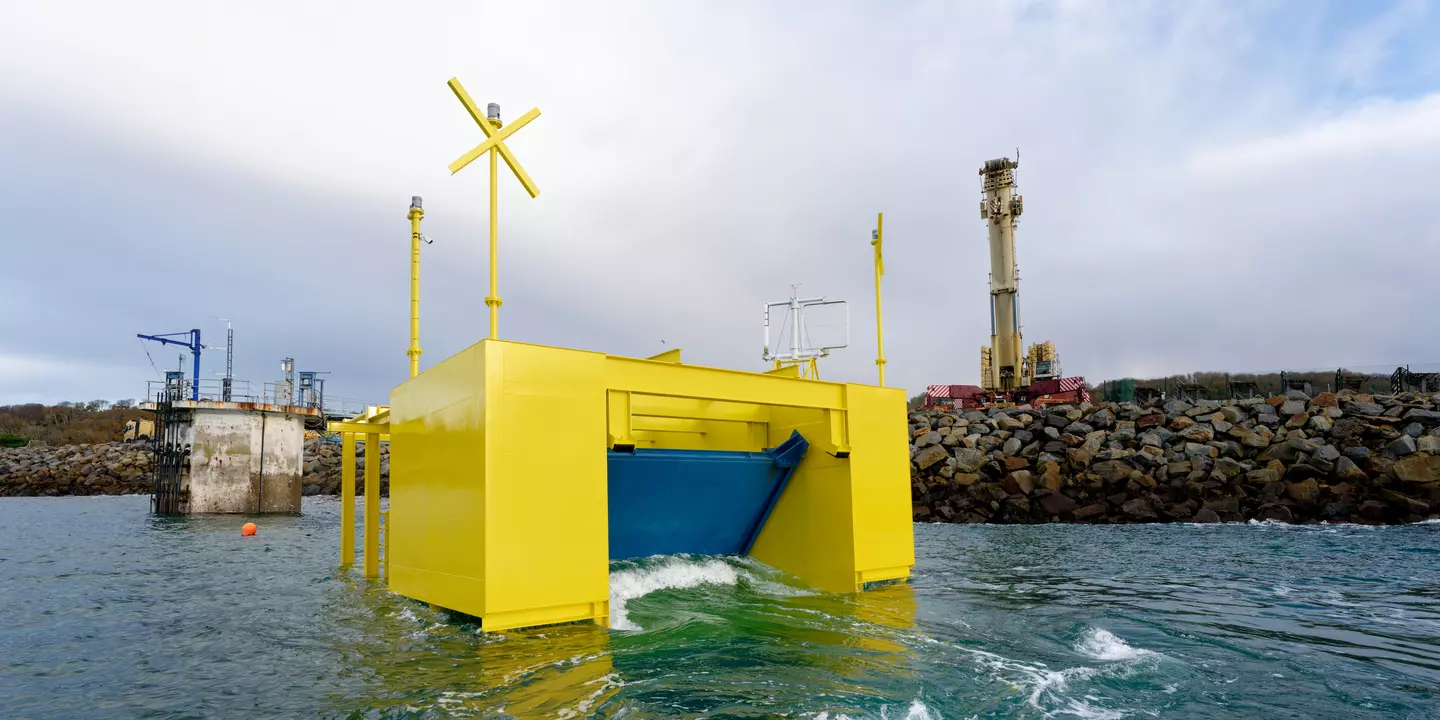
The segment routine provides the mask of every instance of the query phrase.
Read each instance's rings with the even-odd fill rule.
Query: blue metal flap
[[[608,458],[608,490],[610,558],[620,559],[679,553],[710,554],[747,554],[809,445],[798,431],[779,447],[761,452],[750,452],[638,449],[632,452],[610,451]]]

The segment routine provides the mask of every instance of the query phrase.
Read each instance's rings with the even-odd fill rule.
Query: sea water
[[[611,630],[581,624],[499,633],[482,633],[473,620],[396,596],[350,573],[337,572],[339,504],[335,499],[307,498],[302,517],[261,518],[258,537],[241,538],[238,517],[159,518],[148,515],[148,497],[0,499],[0,718],[292,718],[607,717],[976,718],[1440,718],[1440,524],[1403,527],[1243,525],[1072,526],[916,526],[917,563],[912,581],[845,597],[817,593],[759,562],[738,558],[664,556],[611,566]]]

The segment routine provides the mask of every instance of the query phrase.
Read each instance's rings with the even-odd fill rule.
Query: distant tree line
[[[55,445],[101,443],[115,441],[121,438],[125,424],[131,420],[149,417],[149,413],[136,409],[134,399],[115,401],[97,400],[59,403],[51,406],[38,403],[0,406],[0,445],[21,445],[27,442]]]

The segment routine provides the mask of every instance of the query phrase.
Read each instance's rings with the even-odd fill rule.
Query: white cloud
[[[826,377],[868,381],[874,376],[868,238],[877,210],[887,213],[887,377],[904,386],[975,381],[977,350],[987,337],[985,231],[975,212],[980,163],[1022,147],[1027,214],[1018,239],[1026,340],[1055,340],[1069,372],[1100,379],[1126,372],[1346,362],[1354,342],[1341,332],[1303,332],[1272,319],[1299,309],[1350,323],[1395,317],[1371,345],[1379,357],[1440,352],[1434,341],[1400,335],[1416,318],[1405,306],[1369,294],[1323,297],[1353,287],[1355,269],[1412,276],[1375,260],[1434,246],[1435,216],[1421,188],[1434,186],[1435,97],[1350,106],[1296,89],[1322,85],[1336,43],[1361,47],[1366,29],[1332,42],[1287,43],[1262,31],[1269,8],[1217,3],[1115,5],[1079,2],[875,5],[433,4],[407,8],[371,3],[146,4],[23,4],[0,36],[0,101],[32,118],[25,147],[14,143],[0,210],[46,212],[51,232],[108,235],[84,263],[35,247],[36,263],[65,263],[67,274],[97,281],[117,271],[143,275],[178,245],[203,274],[175,281],[184,306],[152,295],[78,323],[97,359],[134,352],[129,330],[179,329],[245,308],[245,353],[307,353],[355,395],[381,395],[403,366],[405,205],[414,193],[426,197],[425,364],[447,356],[483,332],[486,178],[482,162],[452,177],[444,167],[481,138],[444,83],[457,75],[478,102],[500,101],[507,120],[536,105],[543,114],[510,142],[542,192],[531,201],[501,167],[501,336],[639,355],[682,344],[691,362],[758,368],[760,302],[783,298],[791,283],[851,302],[854,344],[831,360]],[[54,322],[0,328],[0,345],[50,347],[69,341],[50,329],[72,319],[57,307]],[[23,296],[32,278],[0,269],[0,287]],[[1358,182],[1378,157],[1389,182]],[[293,285],[306,295],[256,294],[254,287]],[[351,301],[322,311],[317,295],[342,293]],[[161,215],[127,193],[143,193],[170,205]],[[1409,304],[1433,302],[1437,291],[1407,289]],[[1382,189],[1387,232],[1373,234]],[[68,153],[72,131],[90,142]]]

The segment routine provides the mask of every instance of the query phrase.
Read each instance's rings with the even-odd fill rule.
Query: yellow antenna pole
[[[422,352],[419,343],[420,268],[421,221],[423,217],[422,200],[421,196],[413,196],[408,216],[411,226],[411,277],[410,300],[410,344],[406,354],[409,358],[409,375],[412,379],[418,375],[420,356]]]
[[[498,175],[497,152],[533,199],[538,196],[538,189],[505,143],[506,139],[541,114],[538,108],[533,108],[508,125],[501,125],[499,104],[488,103],[487,113],[482,115],[477,106],[456,78],[447,81],[450,88],[486,136],[486,140],[450,164],[452,175],[486,152],[490,155],[490,291],[484,302],[489,309],[489,339],[498,339],[498,310],[503,301],[498,295],[498,249],[497,210]]]
[[[498,339],[498,310],[503,301],[498,295],[498,183],[497,156],[495,152],[489,152],[489,174],[490,178],[489,199],[489,263],[490,267],[489,294],[484,300],[489,312],[489,339]],[[495,119],[490,120],[495,128],[499,129],[498,106],[491,104],[497,110]]]
[[[877,220],[877,227],[872,236],[872,245],[874,249],[875,292],[876,306],[877,346],[877,356],[876,363],[878,370],[880,388],[885,386],[884,372],[886,362],[883,352],[883,330],[881,292],[881,278],[884,272],[882,247],[883,243],[883,213],[879,213]]]

